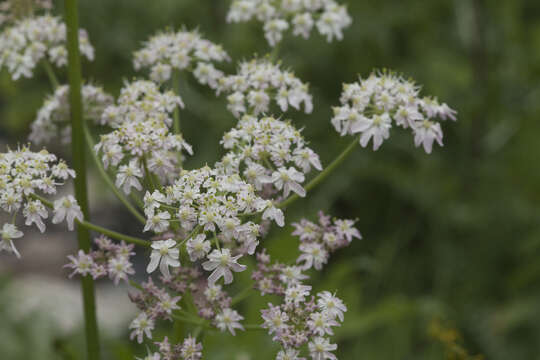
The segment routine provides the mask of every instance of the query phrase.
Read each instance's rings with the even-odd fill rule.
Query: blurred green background
[[[486,359],[540,359],[540,169],[537,165],[540,158],[540,2],[533,0],[376,0],[339,0],[347,4],[354,21],[342,41],[329,44],[317,34],[307,41],[286,35],[281,48],[282,63],[311,85],[315,106],[314,114],[289,113],[297,127],[305,127],[304,135],[327,165],[350,140],[340,138],[330,125],[331,106],[337,105],[342,83],[354,81],[357,74],[366,75],[374,68],[391,68],[417,80],[426,95],[435,95],[459,111],[458,123],[443,123],[445,146],[428,155],[414,147],[411,135],[396,128],[378,152],[359,148],[332,177],[316,189],[310,198],[297,202],[287,214],[287,219],[314,218],[319,208],[339,217],[357,218],[364,239],[335,254],[322,273],[311,275],[316,289],[337,290],[349,307],[344,326],[336,332],[339,359],[444,359],[449,348],[429,334],[430,324],[437,319],[460,334],[458,341],[470,354],[483,354]],[[87,29],[96,51],[96,61],[82,64],[84,75],[116,95],[124,80],[137,76],[131,65],[131,54],[147,37],[166,27],[198,28],[208,39],[222,44],[235,61],[269,53],[259,23],[226,25],[225,18],[229,0],[82,0],[80,6],[81,26]],[[82,351],[80,332],[56,330],[44,313],[15,314],[11,309],[15,301],[8,285],[24,273],[40,270],[4,267],[0,298],[0,359],[75,359]],[[183,94],[187,107],[182,119],[184,134],[196,151],[186,164],[193,168],[219,159],[218,138],[236,122],[226,110],[224,98],[218,98],[189,78],[190,93]],[[0,77],[0,141],[13,145],[26,141],[29,125],[49,88],[45,73],[38,72],[34,79],[12,82],[5,70]],[[277,349],[263,333],[243,333],[232,339],[226,336],[206,337],[205,350],[208,359],[273,359]],[[145,355],[144,347],[131,347],[125,328],[117,333],[104,333],[104,359],[121,359]],[[298,242],[289,236],[291,228],[273,232],[265,242],[273,255],[291,258]],[[102,221],[115,228],[133,232],[129,215],[120,215],[121,207],[109,209],[112,219],[94,204],[97,222]],[[257,321],[258,307],[269,300],[261,299],[240,306],[252,324]],[[97,186],[96,198],[111,197]],[[247,285],[248,273],[241,277]],[[234,63],[225,66],[232,72]]]

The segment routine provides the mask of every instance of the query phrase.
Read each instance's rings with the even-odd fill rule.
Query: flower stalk
[[[72,133],[72,145],[73,167],[77,174],[74,182],[75,196],[82,211],[85,219],[89,219],[89,212],[87,186],[84,130],[83,129],[83,109],[81,91],[81,66],[79,46],[79,33],[77,0],[64,0],[66,22],[68,57],[68,77],[70,89],[69,96]],[[88,360],[100,360],[100,349],[97,322],[93,279],[87,276],[81,278],[84,313],[86,344]],[[77,228],[77,235],[80,249],[88,253],[91,246],[89,229],[79,224]]]
[[[94,150],[94,143],[91,135],[87,127],[85,125],[84,130],[87,145],[92,156],[92,158],[97,168],[99,173],[106,184],[117,198],[137,220],[143,224],[145,224],[146,221],[144,217],[117,188],[104,168],[102,164]]]
[[[307,184],[305,188],[306,193],[313,189],[329,175],[349,156],[359,143],[359,137],[355,137],[351,143],[333,160],[331,164],[327,167]],[[277,206],[280,208],[285,208],[293,203],[300,198],[297,194],[294,194]]]

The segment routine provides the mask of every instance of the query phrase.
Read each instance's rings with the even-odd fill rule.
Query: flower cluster
[[[308,84],[304,83],[295,76],[293,72],[282,70],[280,65],[265,59],[254,59],[240,63],[237,74],[220,78],[218,86],[218,93],[222,91],[227,94],[228,108],[237,119],[244,114],[257,115],[268,111],[272,100],[274,100],[282,111],[287,111],[290,106],[299,111],[303,103],[305,113],[311,113],[313,109],[312,97],[309,92]]]
[[[207,259],[202,265],[205,270],[213,272],[209,278],[209,283],[214,283],[223,276],[226,284],[232,282],[232,271],[238,272],[244,270],[245,266],[238,264],[237,260],[244,254],[253,254],[257,246],[260,233],[260,226],[252,221],[244,221],[245,216],[261,212],[263,219],[272,219],[283,225],[283,213],[270,203],[255,195],[254,188],[235,175],[220,174],[214,169],[203,167],[204,168],[189,171],[183,170],[175,183],[164,189],[165,193],[156,190],[152,193],[147,193],[144,198],[147,223],[145,230],[151,230],[157,233],[162,233],[170,228],[173,223],[186,235],[184,242],[178,244],[172,239],[155,242],[148,271],[151,272],[156,269],[158,263],[162,262],[161,272],[167,277],[169,264],[174,267],[181,265],[178,261],[178,248],[185,242],[185,248],[192,262]],[[212,247],[211,241],[216,245]]]
[[[47,227],[43,220],[48,218],[49,214],[45,204],[37,197],[39,193],[50,195],[56,193],[56,188],[71,177],[75,178],[75,172],[67,166],[65,162],[57,160],[56,156],[44,150],[37,152],[30,151],[28,147],[23,147],[15,151],[11,150],[6,153],[0,153],[0,208],[14,217],[21,210],[27,226],[35,225],[43,233]],[[83,216],[81,210],[73,196],[69,195],[55,201],[52,222],[56,224],[66,220],[69,230],[73,230],[75,219],[82,220]],[[15,248],[12,240],[21,237],[22,233],[17,228],[15,224],[4,224],[1,237],[0,250],[6,250],[20,256]]]
[[[346,6],[340,5],[335,0],[285,0],[281,1],[265,0],[234,0],[228,13],[227,22],[245,22],[255,18],[264,24],[264,30],[266,39],[271,46],[276,46],[282,39],[283,33],[292,27],[293,35],[308,38],[312,30],[315,26],[321,35],[326,36],[328,43],[335,38],[339,40],[343,39],[343,29],[351,25],[352,20],[347,11]]]
[[[331,219],[321,211],[319,215],[318,225],[303,218],[299,223],[292,223],[295,229],[292,235],[298,236],[300,241],[299,249],[302,254],[298,257],[297,262],[303,270],[314,268],[317,270],[321,270],[323,266],[328,260],[329,254],[339,249],[348,246],[354,238],[362,239],[360,232],[354,227],[355,221],[347,219]]]
[[[377,150],[385,139],[389,137],[392,120],[399,126],[411,129],[414,135],[415,147],[422,145],[427,153],[431,153],[434,140],[442,146],[443,133],[440,125],[435,118],[456,120],[456,111],[451,109],[446,103],[439,103],[436,98],[426,97],[419,97],[420,88],[412,81],[388,72],[381,73],[373,73],[366,79],[360,78],[358,82],[344,85],[340,101],[342,106],[334,108],[334,116],[331,121],[337,131],[343,136],[349,134],[360,134],[360,143],[364,148],[372,138],[373,140],[373,149]]]
[[[68,258],[70,262],[64,266],[73,270],[69,277],[71,277],[77,274],[81,276],[91,275],[93,279],[96,279],[108,276],[117,286],[121,279],[126,282],[128,281],[128,276],[135,273],[130,258],[133,254],[134,245],[128,245],[123,242],[119,244],[115,244],[108,238],[104,236],[100,236],[93,241],[97,244],[97,249],[86,253],[80,249],[77,255],[69,255]]]
[[[47,143],[57,139],[64,144],[70,143],[71,139],[70,111],[69,106],[69,86],[65,85],[57,88],[52,96],[48,98],[38,112],[35,120],[32,124],[29,139],[32,143],[37,144]],[[108,125],[105,121],[110,120],[102,117],[103,112],[105,108],[113,104],[114,100],[112,96],[104,92],[103,88],[88,84],[83,86],[81,90],[85,119],[90,120],[101,125]]]
[[[243,178],[259,191],[264,190],[271,195],[282,190],[285,198],[292,192],[305,197],[305,190],[301,185],[305,179],[305,175],[311,171],[312,167],[318,170],[323,170],[318,155],[306,145],[301,133],[289,123],[269,117],[258,118],[246,115],[239,122],[237,126],[225,134],[221,141],[222,146],[229,151],[217,165],[224,173],[235,174],[242,172]]]
[[[153,36],[145,43],[144,47],[134,53],[134,66],[136,70],[143,68],[150,68],[150,78],[157,83],[162,83],[170,80],[174,71],[180,71],[188,69],[194,73],[199,81],[203,84],[207,84],[211,86],[215,86],[217,79],[223,74],[215,68],[212,62],[219,62],[228,61],[229,57],[222,47],[211,42],[205,39],[196,31],[167,31]]]
[[[333,334],[332,328],[340,325],[344,318],[344,314],[347,310],[342,300],[327,291],[320,292],[315,296],[311,296],[311,286],[301,283],[307,276],[303,275],[300,268],[295,266],[286,266],[278,263],[270,264],[270,257],[263,251],[258,256],[258,271],[254,272],[254,278],[257,282],[257,286],[262,293],[273,293],[283,297],[283,301],[280,305],[268,304],[268,309],[261,310],[263,322],[262,327],[268,330],[269,334],[273,336],[273,340],[279,343],[283,349],[277,354],[277,359],[300,359],[300,352],[303,345],[307,344],[312,359],[337,359],[331,352],[337,349],[337,345],[331,344],[327,336]],[[275,274],[274,280],[262,275],[266,272]]]
[[[25,17],[31,14],[37,10],[51,10],[53,6],[52,0],[29,0],[25,1],[4,1],[0,3],[0,25],[12,22],[18,18]]]
[[[144,336],[152,339],[152,331],[154,328],[155,322],[160,319],[172,321],[173,312],[180,309],[178,303],[181,299],[181,296],[171,296],[167,290],[159,287],[154,284],[150,277],[148,281],[142,284],[139,292],[135,293],[130,293],[130,300],[142,311],[132,322],[130,326],[133,330],[130,336],[132,339],[136,337],[138,342],[142,343]]]
[[[101,140],[96,146],[96,151],[102,153],[102,161],[106,169],[110,166],[119,167],[115,184],[129,194],[132,187],[140,191],[142,187],[140,180],[146,170],[158,176],[162,182],[166,182],[178,175],[178,156],[183,149],[192,154],[191,146],[184,140],[181,134],[173,134],[169,128],[172,124],[171,114],[177,106],[183,107],[182,99],[171,92],[161,92],[155,83],[148,81],[136,81],[126,85],[122,90],[116,105],[109,106],[103,111],[102,122],[111,125],[115,130],[109,133],[101,136]]]
[[[33,70],[40,61],[44,60],[54,64],[59,67],[63,66],[67,64],[66,32],[66,28],[65,24],[61,22],[60,18],[44,15],[45,16],[32,17],[20,20],[14,23],[14,25],[7,28],[0,34],[0,68],[6,67],[15,81],[22,76],[29,78],[33,75]],[[87,34],[84,30],[80,30],[79,37],[79,42],[80,52],[87,58],[92,61],[94,57],[94,50],[89,42]]]
[[[198,360],[202,359],[202,344],[197,342],[195,338],[190,335],[186,338],[185,338],[181,344],[174,345],[174,346],[170,344],[167,337],[164,338],[163,341],[154,343],[159,346],[159,353],[154,353],[153,355],[149,355],[146,359],[151,360],[174,360],[178,359],[187,360]]]

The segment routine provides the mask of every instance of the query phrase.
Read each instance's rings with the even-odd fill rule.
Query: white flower
[[[245,270],[246,266],[237,263],[237,260],[243,255],[231,256],[230,249],[223,249],[219,250],[215,249],[208,256],[208,260],[202,264],[203,268],[207,271],[213,271],[208,279],[209,284],[214,284],[219,278],[224,277],[225,284],[231,284],[233,277],[231,270],[235,272],[240,272]]]
[[[156,233],[161,233],[167,230],[169,226],[169,221],[168,221],[171,217],[170,212],[165,211],[154,214],[147,214],[147,221],[143,231],[153,230]]]
[[[270,303],[268,303],[269,309],[261,311],[261,316],[264,321],[262,327],[269,330],[269,334],[276,333],[278,334],[287,329],[290,326],[286,323],[289,319],[288,315],[284,312],[280,310],[279,306],[274,306]]]
[[[190,261],[196,261],[203,258],[207,255],[211,248],[210,241],[206,240],[206,235],[200,234],[195,237],[188,240],[186,244],[187,251],[190,257]]]
[[[146,313],[142,312],[133,320],[129,327],[130,329],[134,329],[130,335],[130,340],[136,337],[139,344],[143,342],[144,335],[151,340],[152,336],[152,331],[154,328],[154,320],[148,317]]]
[[[284,268],[283,268],[282,272],[279,277],[280,281],[288,285],[294,285],[298,284],[303,280],[308,278],[308,276],[303,274],[302,275],[302,270],[300,267],[296,266],[288,266]]]
[[[276,357],[276,360],[301,360],[299,357],[300,351],[293,348],[287,348],[279,351]]]
[[[79,250],[76,256],[72,255],[68,255],[67,258],[69,259],[70,263],[63,266],[73,269],[73,272],[69,275],[70,279],[73,275],[78,274],[82,276],[85,276],[91,273],[94,262],[92,256],[85,254],[83,250]]]
[[[130,261],[126,257],[122,256],[118,256],[116,257],[110,258],[107,264],[107,270],[115,285],[118,285],[119,281],[121,280],[128,281],[128,275],[133,275],[135,272]]]
[[[332,318],[338,318],[342,322],[344,318],[343,314],[347,311],[347,307],[345,305],[342,300],[333,295],[328,291],[324,291],[317,294],[318,298],[317,304],[320,310],[328,314]]]
[[[312,29],[314,25],[314,21],[310,13],[302,13],[304,14],[299,14],[294,17],[292,21],[293,27],[294,25],[293,31],[293,35],[298,36],[302,36],[306,39],[309,38]]]
[[[176,267],[180,267],[179,256],[179,249],[175,247],[177,244],[173,239],[164,240],[158,241],[153,242],[151,246],[153,250],[150,256],[150,261],[146,269],[149,274],[156,270],[159,264],[160,271],[166,278],[170,277],[169,266]]]
[[[142,177],[143,175],[142,171],[138,165],[136,159],[130,161],[129,165],[124,165],[120,166],[119,171],[117,175],[116,182],[116,187],[122,187],[124,192],[129,195],[132,187],[138,190],[142,190],[142,186],[138,179]]]
[[[307,285],[295,284],[288,287],[285,292],[285,301],[288,303],[292,303],[296,304],[301,303],[305,301],[306,296],[309,296],[311,290],[311,286]]]
[[[377,150],[381,145],[384,140],[389,138],[389,130],[391,127],[391,119],[388,113],[384,113],[381,115],[375,115],[371,118],[362,118],[351,125],[351,131],[353,134],[358,133],[362,133],[360,140],[361,147],[366,147],[370,139],[373,138],[373,150]]]
[[[262,219],[267,219],[274,220],[277,225],[281,227],[283,227],[285,223],[284,220],[284,215],[281,209],[278,208],[274,206],[272,202],[270,200],[270,205],[266,207],[265,211],[263,212]]]
[[[222,331],[228,330],[235,337],[235,329],[244,330],[243,326],[238,322],[244,319],[238,312],[229,308],[225,308],[221,313],[217,314],[215,318],[216,326]]]
[[[19,258],[21,257],[14,244],[13,239],[19,238],[23,236],[23,233],[17,229],[15,225],[6,223],[0,231],[1,242],[0,243],[0,251],[4,250],[10,253],[12,252]]]
[[[413,82],[393,73],[385,71],[381,73],[372,73],[369,77],[364,79],[360,78],[359,82],[343,85],[343,91],[340,99],[342,106],[334,107],[334,115],[331,121],[337,131],[342,135],[361,133],[360,143],[364,148],[372,138],[373,140],[373,147],[376,151],[385,139],[389,138],[389,130],[392,125],[392,119],[398,125],[406,129],[411,129],[414,134],[414,142],[417,147],[421,145],[428,154],[432,151],[433,142],[437,141],[442,147],[443,132],[439,123],[435,122],[435,118],[456,120],[456,111],[452,109],[445,103],[440,104],[436,98],[427,97],[419,98],[420,87]]]
[[[304,175],[293,167],[287,168],[280,168],[272,174],[271,182],[275,185],[275,187],[279,190],[283,189],[284,196],[288,197],[291,191],[295,192],[297,194],[301,197],[305,197],[306,193],[305,189],[300,185],[305,179]]]
[[[342,236],[346,238],[348,242],[351,242],[353,238],[363,239],[359,231],[354,227],[355,221],[351,220],[346,220],[336,219],[334,223],[335,223],[336,229],[339,236]]]
[[[299,245],[299,248],[302,253],[297,259],[297,263],[305,262],[301,267],[303,270],[307,270],[313,267],[317,270],[322,270],[322,265],[326,263],[328,258],[328,253],[320,244],[316,243],[307,243]]]
[[[54,215],[52,221],[55,225],[65,220],[67,221],[69,231],[74,231],[74,220],[83,221],[84,217],[79,205],[78,204],[76,199],[72,195],[68,195],[59,199],[54,202]]]
[[[334,351],[338,348],[336,344],[331,344],[328,339],[321,337],[317,337],[311,340],[308,344],[309,351],[311,356],[313,360],[324,360],[328,359],[333,360],[337,360],[337,357],[330,351]]]
[[[431,122],[433,121],[424,120],[420,124],[416,124],[413,127],[415,138],[414,137],[415,146],[419,147],[418,146],[422,145],[426,153],[430,154],[432,151],[433,142],[436,141],[441,146],[443,146],[442,140],[443,134],[439,123]]]
[[[26,220],[24,225],[31,226],[34,222],[42,234],[45,231],[46,227],[42,219],[46,219],[48,216],[48,212],[43,204],[37,200],[29,201],[26,205],[23,210],[23,215]]]
[[[279,19],[274,19],[265,23],[264,26],[265,36],[270,46],[274,46],[282,40],[282,33],[289,28],[289,24],[285,20]]]

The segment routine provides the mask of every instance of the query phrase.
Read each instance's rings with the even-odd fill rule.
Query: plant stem
[[[75,219],[78,224],[87,229],[95,231],[116,239],[126,241],[126,242],[144,246],[148,247],[152,244],[149,241],[130,236],[111,230],[89,222],[85,221],[80,222],[79,220]],[[54,207],[52,202],[44,198],[39,195],[33,193],[28,195],[31,198],[39,201],[49,208],[53,209]]]
[[[248,286],[250,287],[247,287],[241,291],[236,295],[232,298],[231,302],[231,306],[232,306],[240,302],[251,295],[253,295],[252,294],[254,290],[252,286]]]
[[[147,247],[150,247],[151,242],[146,240],[134,237],[117,232],[86,221],[77,222],[86,229],[98,232],[102,234],[118,240],[122,240],[126,242]]]
[[[121,192],[117,188],[104,168],[95,151],[94,150],[94,143],[91,135],[87,127],[85,125],[84,130],[87,145],[92,156],[92,158],[102,178],[113,193],[125,206],[142,224],[146,223],[145,217],[139,213],[139,212]]]
[[[77,0],[64,0],[67,34],[68,62],[68,77],[70,89],[69,94],[72,132],[72,145],[73,167],[78,177],[74,178],[75,196],[82,211],[85,219],[89,219],[89,214],[86,171],[86,166],[82,110],[81,85],[81,69],[79,47],[79,34]],[[97,322],[93,279],[87,276],[81,278],[84,312],[87,355],[87,360],[100,360],[100,349]],[[77,226],[79,248],[87,253],[91,249],[90,232],[84,226]]]
[[[348,157],[359,143],[359,138],[355,137],[351,143],[335,158],[331,164],[327,167],[317,176],[310,181],[305,187],[306,193],[312,189],[325,179],[330,173]],[[290,205],[294,202],[300,198],[296,193],[278,205],[279,208],[284,208]]]
[[[48,61],[49,60],[44,59],[42,62],[44,68],[46,72],[53,90],[56,90],[59,86],[59,82],[51,65]]]

